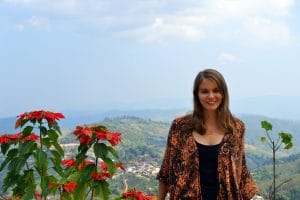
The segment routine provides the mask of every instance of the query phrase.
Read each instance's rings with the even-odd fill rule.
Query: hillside
[[[96,123],[108,126],[107,127],[111,130],[122,132],[123,143],[117,149],[122,160],[125,164],[128,171],[124,174],[119,174],[115,179],[111,180],[111,184],[115,193],[123,190],[124,185],[122,184],[124,179],[128,179],[130,186],[135,186],[149,193],[156,193],[157,191],[155,176],[160,165],[167,138],[168,131],[170,126],[170,122],[166,122],[156,121],[149,119],[134,117],[125,116],[121,117],[106,118]],[[270,174],[271,170],[269,165],[271,160],[269,151],[260,143],[259,138],[263,135],[263,131],[260,127],[260,121],[266,119],[272,122],[272,123],[277,130],[289,131],[294,134],[295,144],[300,140],[300,123],[297,122],[265,118],[267,117],[248,115],[241,115],[240,118],[244,121],[247,128],[246,140],[247,144],[247,162],[249,167],[254,174],[262,191],[264,191],[270,179]],[[296,147],[291,151],[281,151],[280,156],[284,157],[281,161],[283,166],[287,165],[289,170],[285,170],[282,166],[282,172],[279,172],[283,178],[293,175],[294,179],[286,187],[285,192],[297,191],[296,185],[300,185],[299,174],[300,158],[291,153],[300,153],[298,145],[293,145]],[[76,142],[75,137],[71,134],[72,130],[63,127],[63,136],[61,139],[61,144],[66,144]],[[70,156],[76,152],[76,146],[66,146],[67,155]],[[283,196],[288,194],[282,193]],[[293,155],[289,157],[285,156]],[[2,172],[0,176],[4,174]]]
[[[287,200],[296,200],[300,199],[300,154],[296,154],[288,157],[277,160],[278,165],[276,166],[277,182],[276,180],[277,185],[286,181],[289,181],[278,189],[278,199]],[[252,170],[252,172],[256,181],[259,186],[260,192],[266,196],[267,190],[271,184],[272,178],[272,165],[268,164],[256,169],[257,170]]]

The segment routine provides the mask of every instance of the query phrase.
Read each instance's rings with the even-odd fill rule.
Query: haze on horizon
[[[0,88],[1,92],[0,105],[0,117],[14,116],[25,111],[36,109],[49,109],[54,111],[96,109],[178,108],[191,105],[192,86],[194,78],[199,71],[208,68],[214,68],[220,71],[228,82],[232,102],[272,96],[288,99],[300,99],[299,36],[300,2],[293,0],[233,0],[173,1],[163,0],[140,1],[94,0],[86,1],[72,0],[2,0],[0,4],[0,75]],[[291,106],[290,102],[284,101],[284,105]]]

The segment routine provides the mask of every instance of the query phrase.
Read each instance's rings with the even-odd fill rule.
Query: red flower
[[[109,141],[112,146],[116,146],[118,143],[122,142],[121,137],[120,139],[121,133],[117,132],[110,132],[108,133],[107,134],[107,140]]]
[[[127,198],[134,198],[135,196],[135,189],[134,187],[133,191],[127,191],[123,193],[123,197],[126,199]]]
[[[119,168],[124,171],[126,171],[126,170],[123,164],[119,162],[116,162],[115,165],[115,167]]]
[[[42,194],[41,194],[37,192],[36,191],[34,195],[36,199],[42,199],[43,198]]]
[[[106,140],[106,133],[103,131],[96,131],[95,134],[97,139],[102,140]]]
[[[61,113],[56,113],[48,111],[40,110],[38,111],[26,112],[17,116],[18,118],[18,120],[16,122],[15,127],[18,128],[24,120],[39,120],[46,119],[49,124],[53,124],[58,120],[66,117]]]
[[[25,139],[24,137],[22,141],[25,142],[25,141],[34,140],[38,140],[41,138],[34,133],[31,133],[31,134],[25,137]]]
[[[134,188],[132,189],[127,191],[123,193],[123,198],[127,199],[127,198],[139,200],[151,200],[156,199],[154,198],[156,197],[147,195],[140,191],[137,191],[136,188]]]
[[[48,185],[48,189],[52,189],[52,188],[57,186],[59,184],[52,182],[51,181]]]
[[[44,111],[40,110],[41,111],[33,111],[28,113],[27,115],[27,119],[30,120],[41,120],[42,119],[44,115]]]
[[[91,143],[92,139],[90,136],[82,135],[78,137],[80,138],[79,139],[80,143],[84,143],[89,144]]]
[[[9,134],[3,134],[5,135],[1,135],[0,138],[0,144],[2,145],[3,144],[7,144],[11,142],[11,139]]]
[[[90,176],[95,180],[101,180],[99,181],[104,180],[107,178],[110,178],[111,177],[109,173],[107,172],[101,172],[99,173],[94,173]]]
[[[86,126],[77,126],[75,131],[72,133],[75,135],[77,135],[80,142],[80,143],[84,143],[88,144],[90,143],[92,139],[91,140],[92,134],[92,129]]]
[[[107,171],[107,164],[104,162],[100,162],[100,166],[103,170]]]
[[[6,144],[17,141],[22,135],[22,133],[18,133],[16,134],[5,134],[1,136],[0,137],[0,144]],[[31,134],[22,139],[21,143],[22,142],[23,142],[31,140],[39,140],[39,136],[38,136],[33,133],[31,133]]]
[[[67,182],[69,183],[64,183],[63,186],[64,191],[68,193],[70,193],[76,188],[77,184],[76,182]]]
[[[75,165],[75,159],[65,159],[63,160],[62,160],[61,164],[65,166],[72,167]]]
[[[57,121],[56,120],[62,119],[60,118],[65,118],[65,116],[61,113],[54,113],[49,111],[45,111],[47,112],[44,112],[45,118],[49,124],[53,124]]]
[[[11,134],[10,137],[11,140],[14,141],[18,139],[22,136],[22,133],[19,133],[15,134]]]
[[[89,165],[93,165],[96,163],[94,162],[89,160],[85,160],[84,162],[78,165],[78,169],[82,169],[86,166]]]

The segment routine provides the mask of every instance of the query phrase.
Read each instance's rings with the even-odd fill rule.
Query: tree
[[[277,138],[274,137],[276,136],[272,136],[269,131],[273,130],[272,129],[272,125],[270,122],[266,121],[261,121],[261,126],[264,130],[265,128],[265,133],[266,137],[261,137],[261,142],[265,143],[267,147],[268,147],[272,150],[273,168],[273,180],[271,185],[269,189],[268,196],[270,200],[275,200],[276,198],[276,190],[277,190],[286,183],[290,181],[291,179],[286,180],[277,185],[276,184],[276,153],[280,148],[283,144],[286,150],[290,149],[293,147],[292,138],[292,134],[285,132],[279,132]]]

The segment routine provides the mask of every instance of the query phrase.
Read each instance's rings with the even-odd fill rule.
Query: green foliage
[[[0,167],[0,171],[6,170],[6,175],[3,181],[2,190],[5,192],[10,189],[12,193],[12,197],[19,197],[22,199],[36,199],[35,195],[41,195],[42,200],[46,200],[49,195],[55,195],[59,194],[60,198],[65,200],[84,199],[88,197],[92,199],[98,197],[105,200],[108,199],[111,193],[109,185],[105,179],[113,176],[117,170],[116,165],[111,157],[118,159],[119,155],[113,147],[107,144],[117,145],[121,141],[119,133],[111,132],[104,126],[100,125],[92,127],[78,127],[76,134],[80,142],[76,156],[75,154],[76,159],[70,159],[62,160],[65,152],[58,142],[60,134],[62,134],[56,120],[64,116],[59,113],[52,113],[48,111],[34,111],[20,115],[16,123],[16,128],[21,127],[23,131],[19,134],[6,135],[0,136],[1,152],[4,156]],[[85,159],[89,157],[88,153],[89,149],[94,149],[93,154],[94,162]],[[105,163],[107,167],[99,166],[100,159]],[[39,130],[39,136],[35,135],[32,131],[35,129]],[[97,131],[101,131],[102,135],[97,138]],[[26,124],[31,122],[31,126]],[[40,194],[36,193],[40,190]]]
[[[266,143],[271,150],[272,151],[273,159],[273,177],[272,184],[268,189],[268,198],[271,199],[277,199],[277,197],[281,199],[284,199],[284,197],[279,197],[278,193],[276,196],[276,191],[283,185],[289,181],[290,180],[287,180],[277,185],[276,180],[277,177],[276,172],[276,152],[278,151],[282,144],[284,144],[284,149],[288,149],[292,148],[293,145],[292,140],[292,135],[289,133],[282,132],[278,133],[278,135],[277,139],[272,139],[275,137],[273,136],[268,132],[272,130],[272,124],[265,120],[261,122],[261,126],[264,130],[265,128],[265,133],[267,137],[261,137],[261,142]]]

